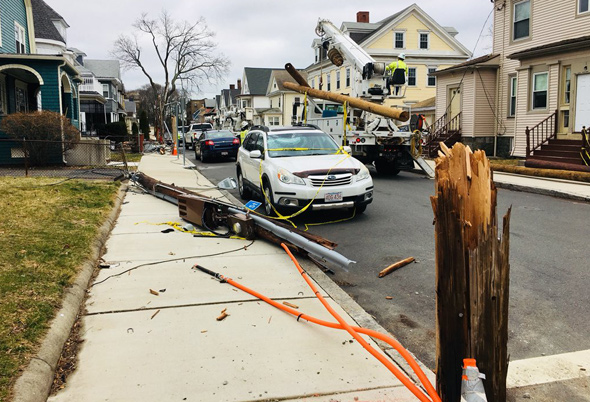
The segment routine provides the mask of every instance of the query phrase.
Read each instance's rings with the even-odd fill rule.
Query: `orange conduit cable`
[[[441,400],[426,376],[413,358],[403,347],[399,342],[392,338],[376,331],[360,327],[353,326],[352,328],[356,331],[387,343],[400,353],[414,371],[428,392],[432,399],[428,398],[423,392],[396,367],[392,365],[393,369],[393,373],[407,388],[423,402],[440,402]],[[223,283],[227,283],[263,301],[272,306],[296,317],[318,325],[336,329],[345,329],[338,323],[334,323],[322,320],[312,316],[302,313],[297,310],[279,303],[229,278],[196,264],[192,269],[197,269],[218,279]]]

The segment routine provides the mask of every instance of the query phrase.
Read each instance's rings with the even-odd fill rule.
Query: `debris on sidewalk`
[[[300,307],[296,305],[285,301],[282,303],[287,306],[292,308],[297,309]]]
[[[149,291],[152,295],[159,296],[159,292],[155,290],[151,289],[149,289]]]
[[[151,316],[150,320],[152,320],[160,311],[160,309],[159,309]]]
[[[230,315],[226,312],[227,308],[226,308],[222,310],[220,315],[216,318],[217,321],[221,321],[225,319],[225,318]]]
[[[378,277],[381,278],[402,267],[410,263],[415,261],[415,257],[409,257],[403,260],[402,260],[390,265],[381,271],[379,272]]]

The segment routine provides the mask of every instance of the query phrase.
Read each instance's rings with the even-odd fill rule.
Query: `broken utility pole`
[[[437,354],[436,359],[437,389],[443,402],[459,402],[461,394],[462,359],[475,358],[480,371],[486,375],[484,384],[488,401],[506,401],[508,317],[509,278],[509,231],[510,209],[503,219],[502,239],[498,238],[496,207],[497,191],[493,182],[489,162],[482,150],[472,153],[470,149],[459,142],[450,150],[441,143],[442,152],[436,160],[435,196],[431,197],[435,220],[436,264]]]

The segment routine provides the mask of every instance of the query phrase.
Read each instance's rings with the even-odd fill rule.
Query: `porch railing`
[[[527,158],[531,156],[535,150],[539,149],[543,144],[548,143],[549,140],[557,137],[558,127],[558,109],[556,111],[538,124],[530,129],[527,125],[525,132],[526,134],[526,156]]]
[[[429,157],[435,157],[439,147],[439,143],[442,142],[449,144],[456,142],[461,138],[461,113],[459,113],[449,120],[448,115],[445,113],[442,117],[435,121],[431,127],[431,131],[426,140],[426,148]]]

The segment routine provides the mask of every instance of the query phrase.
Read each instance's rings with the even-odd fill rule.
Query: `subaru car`
[[[194,146],[195,158],[205,162],[213,158],[236,158],[238,150],[240,146],[240,140],[231,132],[227,130],[214,130],[212,131],[204,131],[195,139]]]
[[[373,200],[373,182],[367,167],[349,154],[333,140],[331,136],[311,125],[288,127],[275,127],[255,126],[249,132],[239,150],[236,164],[239,193],[242,199],[248,199],[254,191],[262,198],[266,215],[272,215],[275,209],[293,213],[304,208],[314,211],[330,209],[356,209],[356,213],[362,213]]]

